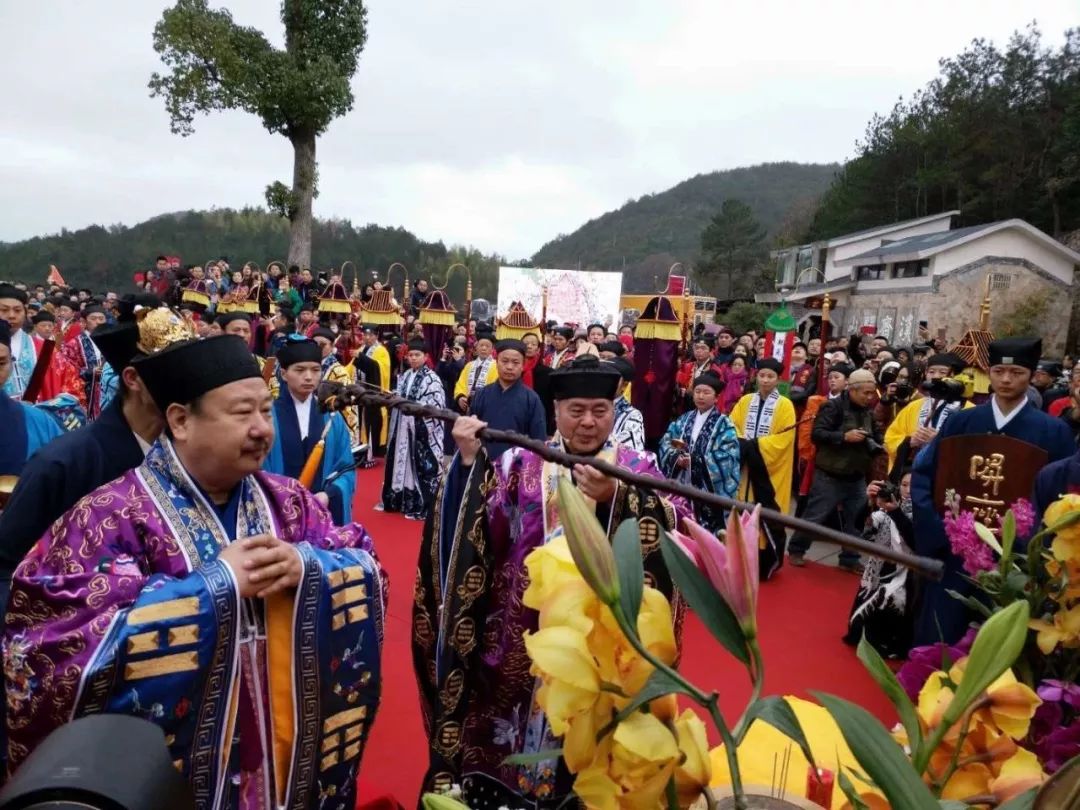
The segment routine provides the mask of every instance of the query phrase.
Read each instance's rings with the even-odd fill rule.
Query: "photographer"
[[[910,381],[910,369],[896,361],[890,361],[883,365],[878,376],[880,399],[874,410],[874,420],[878,430],[884,433],[891,425],[900,411],[909,403],[914,393],[914,389]]]
[[[856,647],[864,635],[883,658],[897,660],[906,657],[911,645],[912,629],[913,580],[907,576],[907,568],[873,557],[866,565],[849,617],[848,630],[843,641]],[[910,490],[911,472],[905,471],[898,486],[888,481],[875,481],[868,485],[866,491],[868,502],[877,506],[867,520],[864,539],[896,551],[910,553],[914,535]]]
[[[921,387],[922,397],[916,399],[900,410],[885,431],[884,445],[888,455],[888,463],[890,471],[898,464],[906,467],[913,459],[915,454],[933,439],[949,417],[955,412],[972,406],[964,401],[964,385],[959,383],[948,384],[946,380],[961,372],[966,364],[959,356],[951,353],[935,354],[928,359],[924,383]]]
[[[857,537],[860,533],[856,524],[867,503],[865,483],[875,455],[883,451],[880,432],[874,425],[871,405],[877,393],[874,374],[860,368],[849,375],[847,390],[838,397],[822,404],[815,419],[812,440],[816,448],[814,477],[803,518],[811,523],[824,524],[838,507],[841,511],[842,530]],[[809,535],[798,531],[792,538],[789,549],[792,566],[803,566],[805,553],[813,541]],[[840,552],[840,568],[853,572],[861,571],[857,553],[845,549]]]
[[[436,372],[443,382],[448,403],[453,400],[453,389],[465,365],[465,338],[456,338],[451,345],[444,346],[436,366]]]

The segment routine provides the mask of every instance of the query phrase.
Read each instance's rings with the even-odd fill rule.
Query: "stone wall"
[[[1072,289],[1029,264],[1007,259],[987,259],[959,269],[947,275],[934,278],[932,287],[927,288],[925,279],[920,279],[922,291],[908,292],[900,286],[867,294],[853,294],[844,302],[847,315],[846,329],[853,323],[873,323],[879,328],[892,322],[898,331],[900,323],[914,315],[915,322],[926,320],[935,337],[938,329],[945,328],[947,341],[951,344],[959,340],[966,330],[978,328],[981,304],[985,294],[987,273],[1000,273],[1010,276],[1009,289],[991,291],[991,321],[1010,310],[1019,302],[1036,293],[1047,293],[1048,303],[1041,331],[1046,355],[1059,357],[1064,353],[1072,306]]]

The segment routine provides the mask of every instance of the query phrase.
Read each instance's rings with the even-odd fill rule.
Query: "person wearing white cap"
[[[857,521],[867,505],[866,479],[875,455],[883,451],[881,433],[875,424],[871,407],[876,391],[876,380],[870,370],[858,369],[849,374],[847,389],[839,396],[822,404],[815,418],[811,439],[816,447],[814,476],[803,518],[812,523],[823,524],[840,507],[842,530],[854,536],[862,535]],[[798,532],[791,539],[789,554],[792,565],[801,566],[812,539],[804,533]],[[852,571],[859,570],[859,554],[843,549],[840,554],[840,567]]]

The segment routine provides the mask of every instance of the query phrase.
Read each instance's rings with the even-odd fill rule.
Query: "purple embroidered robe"
[[[75,717],[100,712],[135,714],[160,725],[176,765],[192,784],[198,808],[302,808],[322,806],[352,807],[361,752],[378,705],[385,582],[367,532],[356,523],[336,528],[327,512],[297,481],[260,471],[241,482],[224,512],[210,504],[185,471],[166,437],[153,446],[143,464],[91,493],[55,522],[17,569],[13,580],[4,641],[9,763],[14,770],[53,729]],[[232,570],[217,555],[230,541],[267,531],[297,547],[304,570],[298,588],[263,599],[240,597]]]
[[[546,462],[534,453],[515,447],[503,454],[492,466],[483,451],[471,468],[461,468],[459,455],[452,463],[422,543],[413,612],[413,655],[430,749],[430,763],[424,789],[460,782],[470,806],[518,806],[517,796],[550,800],[569,792],[570,780],[561,761],[529,768],[502,765],[508,755],[556,748],[541,712],[534,712],[534,680],[522,635],[537,628],[537,612],[523,606],[522,597],[528,582],[524,559],[559,527],[553,496],[559,475],[570,475],[570,470]],[[597,515],[611,537],[621,522],[634,517],[639,521],[647,581],[671,597],[672,587],[659,549],[659,535],[693,513],[682,498],[668,498],[618,482],[612,502],[597,505]],[[632,471],[662,478],[654,455],[609,442],[597,455]],[[676,637],[681,637],[681,600],[675,602]]]

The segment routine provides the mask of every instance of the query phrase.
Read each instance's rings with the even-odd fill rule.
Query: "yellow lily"
[[[1037,757],[1033,752],[1020,748],[1011,758],[1002,765],[999,775],[990,782],[989,789],[999,804],[1006,803],[1027,790],[1042,784],[1046,777],[1042,770]]]
[[[628,718],[598,746],[594,761],[575,777],[574,792],[590,810],[654,810],[659,804],[667,784],[674,772],[680,756],[679,746],[669,730],[653,715],[638,712]]]
[[[995,726],[1014,740],[1022,740],[1027,734],[1031,720],[1042,701],[1035,692],[1026,685],[1017,681],[1011,670],[1007,670],[986,689],[990,704],[988,708],[980,711],[980,720],[985,720],[984,712],[988,712],[991,720]]]
[[[988,766],[982,763],[975,762],[957,769],[943,788],[941,795],[941,799],[962,801],[971,797],[988,795],[993,775]]]
[[[705,725],[697,714],[687,708],[676,721],[675,726],[679,749],[683,757],[675,772],[676,788],[680,807],[688,807],[696,801],[710,781],[712,776],[711,761]]]
[[[523,596],[523,605],[538,611],[557,589],[568,582],[583,581],[570,553],[565,536],[559,535],[546,544],[535,549],[526,556],[524,563],[528,573],[530,582]]]
[[[1060,605],[1070,604],[1080,599],[1080,557],[1063,562],[1056,559],[1048,559],[1045,566],[1047,573],[1053,578],[1058,578],[1064,574],[1066,581],[1064,588],[1054,597]]]
[[[1056,559],[1063,561],[1075,561],[1080,560],[1080,521],[1058,530],[1051,545],[1051,552]],[[1043,522],[1049,528],[1072,513],[1080,510],[1080,495],[1074,494],[1066,494],[1050,505],[1044,513]]]
[[[1075,648],[1080,646],[1080,603],[1067,610],[1060,610],[1054,614],[1052,623],[1041,619],[1029,621],[1029,627],[1037,631],[1037,644],[1042,654],[1049,655],[1060,644],[1066,648]]]
[[[532,672],[543,680],[538,699],[546,714],[553,733],[560,736],[565,733],[571,717],[591,709],[600,693],[600,679],[598,670],[583,633],[571,627],[553,626],[525,635],[526,650],[532,662]]]
[[[989,724],[1007,734],[1014,739],[1021,739],[1026,736],[1031,719],[1042,701],[1032,689],[1017,681],[1011,670],[1007,670],[988,686],[986,692],[987,706],[978,710],[972,718],[972,729],[978,723]],[[953,698],[953,691],[945,685],[947,679],[956,685],[962,681],[967,658],[963,658],[954,665],[947,675],[942,672],[933,673],[920,692],[917,709],[918,715],[927,728],[934,728],[940,724],[944,714]],[[959,720],[945,737],[945,741],[951,743],[957,739],[961,730]]]

